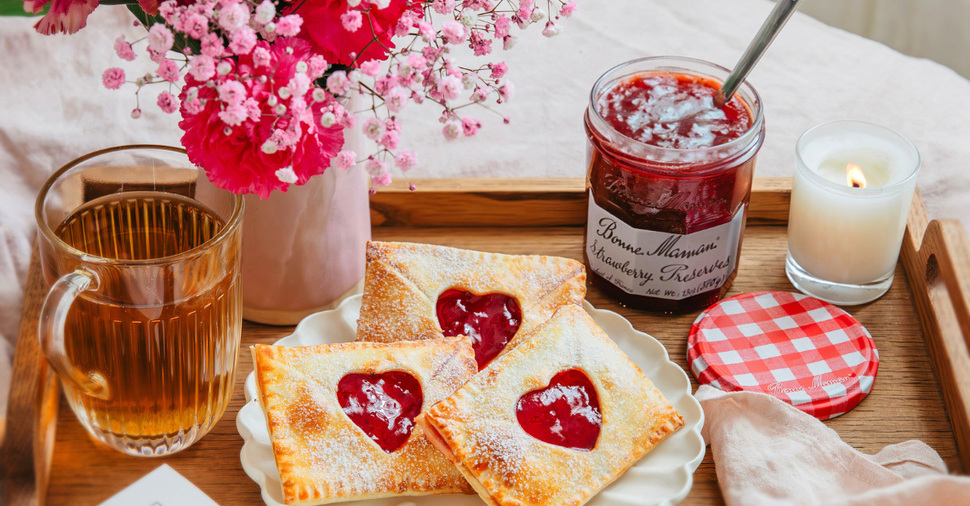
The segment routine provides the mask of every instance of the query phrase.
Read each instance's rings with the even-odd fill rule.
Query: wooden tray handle
[[[970,247],[962,225],[954,220],[927,220],[921,196],[917,193],[908,221],[901,255],[913,295],[936,376],[941,388],[958,448],[963,472],[970,471],[970,402],[966,401],[970,396]]]

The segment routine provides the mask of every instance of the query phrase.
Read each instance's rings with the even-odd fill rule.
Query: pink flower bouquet
[[[486,61],[499,48],[506,50],[514,46],[513,24],[520,29],[539,23],[546,37],[560,32],[559,22],[576,10],[573,0],[547,0],[542,9],[531,0],[293,0],[140,0],[129,8],[148,30],[145,38],[131,42],[120,36],[113,47],[120,59],[135,60],[135,46],[144,50],[157,67],[155,71],[131,80],[121,68],[109,68],[103,72],[103,85],[113,90],[133,84],[136,96],[146,86],[163,86],[156,105],[166,113],[181,112],[182,142],[191,161],[203,168],[216,185],[237,193],[253,193],[265,198],[274,190],[285,191],[291,183],[299,185],[333,165],[344,170],[363,163],[370,176],[372,190],[390,183],[392,168],[403,173],[417,165],[417,154],[400,146],[401,125],[396,115],[409,103],[429,103],[441,108],[442,133],[448,140],[475,135],[482,122],[465,113],[471,105],[494,111],[490,105],[510,100],[514,87],[505,77],[508,67],[503,61]],[[98,0],[25,0],[26,10],[39,13],[49,2],[49,11],[35,26],[40,33],[72,33],[85,26],[86,17],[98,6]],[[344,148],[344,129],[357,128],[377,145],[375,152],[364,155]],[[454,55],[458,46],[467,46],[478,64],[461,66]],[[351,94],[362,96],[363,111],[347,110]],[[131,114],[137,118],[142,112],[137,106]]]

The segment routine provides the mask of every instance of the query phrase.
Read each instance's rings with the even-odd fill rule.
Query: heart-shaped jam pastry
[[[519,399],[516,408],[517,421],[527,433],[544,442],[578,450],[591,450],[595,446],[602,423],[597,392],[585,373],[576,368],[556,373],[547,387],[528,392]]]
[[[498,355],[515,334],[521,323],[521,310],[517,301],[513,298],[503,294],[493,293],[482,295],[475,295],[466,291],[450,288],[439,296],[436,307],[437,318],[445,336],[465,335],[472,339],[476,360],[480,370]]]
[[[391,371],[378,374],[347,374],[339,381],[336,394],[340,405],[347,416],[387,453],[392,453],[403,445],[408,440],[414,426],[414,418],[420,413],[423,401],[422,391],[419,382],[410,374],[400,371]]]

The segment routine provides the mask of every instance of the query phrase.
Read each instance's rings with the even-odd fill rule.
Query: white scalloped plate
[[[675,504],[687,495],[692,485],[693,473],[702,461],[705,451],[705,444],[700,434],[703,423],[703,412],[697,400],[692,396],[690,382],[684,370],[672,363],[663,345],[650,335],[635,330],[627,320],[614,312],[595,309],[586,301],[585,308],[593,319],[644,372],[664,394],[685,419],[685,426],[665,440],[588,503],[595,506],[638,506]],[[246,404],[237,414],[237,429],[245,442],[241,452],[242,467],[260,487],[266,505],[275,506],[283,504],[281,485],[272,450],[265,418],[256,400],[255,376],[251,372],[245,383]],[[361,297],[357,295],[347,299],[336,308],[309,316],[300,323],[292,334],[277,341],[276,345],[301,346],[352,341],[355,337]],[[413,496],[366,501],[359,503],[369,506],[476,506],[484,503],[476,495]]]

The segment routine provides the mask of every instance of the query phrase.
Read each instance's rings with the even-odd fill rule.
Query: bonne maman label
[[[744,206],[738,210],[730,222],[690,234],[674,234],[634,228],[597,205],[590,194],[586,238],[586,254],[592,270],[629,294],[678,300],[719,288],[724,285],[737,263],[737,252],[744,216]]]

